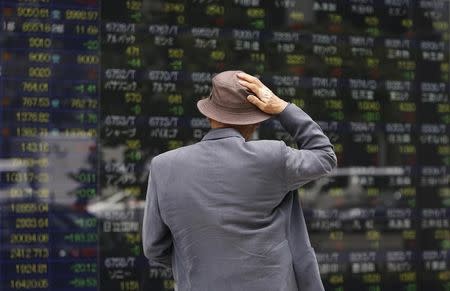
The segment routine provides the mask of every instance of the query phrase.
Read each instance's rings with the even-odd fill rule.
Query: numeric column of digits
[[[70,288],[88,290],[97,290],[99,286],[97,262],[98,256],[98,223],[95,213],[89,213],[89,205],[97,195],[98,183],[98,153],[97,149],[99,105],[100,51],[100,1],[93,0],[86,2],[69,1],[69,2],[52,2],[52,15],[54,15],[54,22],[64,26],[64,38],[57,43],[52,51],[52,61],[55,74],[53,78],[51,106],[58,114],[55,119],[49,140],[53,149],[49,158],[52,165],[53,188],[55,198],[51,210],[52,236],[51,234],[52,256],[51,282],[54,289]],[[62,220],[67,221],[64,225],[57,222]]]
[[[98,205],[93,205],[92,210],[96,216],[102,218],[99,229],[100,261],[99,269],[102,279],[101,290],[114,290],[131,291],[145,289],[142,279],[148,274],[148,264],[143,256],[141,238],[141,224],[147,178],[145,166],[146,158],[146,149],[153,153],[155,145],[147,142],[154,134],[149,127],[149,116],[156,115],[162,108],[153,98],[158,90],[170,92],[176,84],[165,77],[160,78],[157,72],[146,69],[156,66],[167,58],[167,48],[172,46],[178,29],[168,25],[149,24],[146,22],[165,16],[169,6],[174,9],[171,2],[156,2],[145,8],[141,0],[126,1],[122,0],[115,0],[107,4],[103,3],[102,16],[102,56],[101,107],[102,123],[100,134],[102,142],[102,157],[100,169],[101,196]],[[159,52],[158,47],[164,48],[165,54]],[[178,57],[177,52],[173,52],[172,56]],[[183,64],[177,63],[174,68]],[[110,243],[115,242],[115,247]]]
[[[450,234],[449,231],[450,221],[450,217],[448,209],[443,207],[439,208],[435,207],[431,208],[422,207],[421,212],[421,234],[429,237],[423,242],[423,244],[421,255],[421,268],[422,272],[421,276],[424,280],[421,285],[426,288],[432,287],[436,290],[446,290],[449,285],[449,275],[448,266],[450,258],[449,252],[447,248]]]
[[[448,269],[450,258],[448,250],[450,243],[450,214],[448,210],[450,205],[449,196],[450,144],[449,138],[450,134],[449,71],[449,12],[449,3],[445,1],[418,1],[416,11],[417,25],[426,28],[419,31],[417,47],[417,73],[418,77],[417,92],[417,111],[419,121],[417,127],[417,158],[419,167],[417,167],[418,185],[417,191],[420,208],[420,230],[422,252],[421,257],[421,289],[446,290],[450,289],[450,273]]]
[[[28,290],[81,287],[91,290],[97,288],[96,271],[96,255],[97,237],[95,220],[87,226],[83,223],[89,216],[85,210],[87,201],[95,195],[97,186],[96,173],[97,90],[99,60],[98,43],[98,31],[99,13],[96,1],[92,1],[87,5],[75,4],[70,1],[55,3],[47,0],[6,2],[3,12],[9,23],[10,41],[6,46],[3,58],[7,60],[5,93],[9,117],[10,137],[6,155],[11,157],[11,171],[4,176],[13,183],[8,195],[11,200],[8,216],[10,236],[8,249],[10,262],[16,262],[13,269],[8,267],[9,290],[24,289]],[[80,256],[84,258],[84,262],[90,266],[88,270],[74,267]]]
[[[396,206],[386,210],[386,233],[397,232],[399,245],[386,247],[384,268],[386,273],[386,280],[382,286],[386,288],[397,288],[401,290],[418,290],[420,280],[420,270],[417,253],[419,247],[418,228],[420,228],[417,195],[417,182],[415,169],[418,163],[417,158],[416,130],[415,125],[418,119],[416,96],[417,64],[417,52],[414,47],[417,37],[416,16],[410,12],[416,5],[411,2],[405,5],[391,1],[385,3],[387,12],[380,24],[383,30],[388,30],[387,23],[393,24],[393,29],[398,32],[394,35],[387,34],[380,38],[376,46],[381,48],[380,62],[378,73],[382,79],[380,84],[381,110],[383,117],[382,142],[379,146],[390,166],[401,166],[403,175],[391,175],[388,179],[387,184]]]
[[[418,191],[418,198],[420,205],[420,234],[422,238],[421,247],[422,245],[421,270],[422,284],[423,288],[431,288],[437,290],[446,290],[450,284],[449,279],[448,266],[450,257],[447,251],[450,239],[450,214],[448,210],[449,200],[449,180],[448,176],[449,170],[448,161],[450,154],[439,149],[448,147],[449,140],[450,126],[443,124],[430,124],[424,123],[420,125],[419,136],[419,159],[421,166],[417,170],[419,184]]]
[[[377,73],[383,80],[385,86],[380,86],[380,92],[384,106],[383,107],[383,116],[385,121],[390,122],[398,121],[412,123],[416,122],[416,106],[414,96],[414,85],[416,65],[416,60],[413,40],[415,35],[414,22],[414,18],[408,10],[415,6],[412,2],[406,6],[393,1],[385,4],[387,13],[380,25],[385,30],[389,30],[386,26],[385,22],[391,21],[395,29],[399,31],[394,38],[388,35],[381,37],[376,45],[376,49],[380,48],[383,53],[377,59],[382,62],[377,65]]]
[[[179,139],[171,139],[169,147],[185,144],[191,142],[188,140],[196,141],[200,140],[206,133],[209,129],[209,123],[206,118],[197,114],[197,110],[195,106],[195,101],[209,96],[211,89],[211,81],[215,72],[219,72],[231,68],[231,57],[233,50],[231,48],[233,40],[230,30],[228,30],[228,22],[238,19],[237,15],[230,15],[232,8],[235,13],[241,13],[243,9],[238,2],[233,3],[221,0],[212,2],[197,0],[186,3],[185,11],[186,19],[186,28],[187,33],[178,35],[179,40],[185,44],[182,46],[184,57],[183,67],[187,75],[186,80],[185,87],[182,94],[170,94],[168,97],[169,103],[180,104],[184,109],[184,114],[193,117],[187,122],[188,129],[185,140]]]
[[[49,204],[48,205],[50,175],[48,169],[49,162],[47,156],[50,150],[50,144],[41,137],[47,133],[52,116],[49,108],[50,78],[52,74],[51,64],[45,63],[38,64],[30,62],[27,57],[31,51],[44,54],[52,45],[51,37],[47,34],[51,28],[49,24],[51,10],[49,3],[22,3],[2,2],[2,35],[7,36],[8,41],[1,45],[2,49],[1,55],[2,63],[1,67],[2,87],[1,97],[2,109],[2,129],[1,158],[4,163],[1,170],[1,240],[0,256],[1,266],[0,285],[6,290],[47,290],[50,285],[50,265],[48,261],[50,257]]]
[[[323,284],[327,289],[325,290],[340,291],[344,290],[344,285],[345,263],[342,262],[346,259],[344,254],[341,252],[333,251],[328,252],[316,252],[316,257],[319,264],[319,270],[322,277]]]

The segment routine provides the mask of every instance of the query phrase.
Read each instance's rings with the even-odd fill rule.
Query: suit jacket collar
[[[219,139],[231,137],[237,137],[244,138],[241,134],[240,132],[233,128],[213,128],[215,129],[211,129],[203,138],[202,141]]]

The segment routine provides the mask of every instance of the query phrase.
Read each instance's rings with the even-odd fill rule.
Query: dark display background
[[[107,291],[174,290],[170,271],[149,266],[141,251],[141,223],[149,163],[154,155],[199,141],[208,130],[210,124],[196,111],[195,102],[210,92],[213,74],[228,69],[239,69],[258,76],[279,96],[300,106],[318,122],[334,144],[339,166],[330,176],[299,189],[312,243],[316,251],[325,288],[330,291],[420,291],[450,291],[450,204],[449,1],[369,0],[327,1],[259,0],[194,0],[190,1],[124,0],[0,0],[0,290],[103,290]],[[283,139],[288,143],[292,142],[278,122],[268,121],[261,126],[255,138]]]

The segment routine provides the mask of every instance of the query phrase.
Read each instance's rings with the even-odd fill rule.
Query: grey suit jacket
[[[230,128],[213,129],[198,143],[161,154],[152,160],[143,223],[143,242],[144,254],[151,262],[172,268],[178,291],[312,291],[323,290],[315,255],[310,243],[297,195],[292,191],[304,184],[330,172],[336,166],[336,158],[329,140],[314,121],[304,111],[290,103],[284,111],[276,117],[297,142],[299,149],[288,147],[284,142],[271,140],[245,141],[238,131]]]

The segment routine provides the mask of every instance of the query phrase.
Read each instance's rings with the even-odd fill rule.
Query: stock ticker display
[[[149,265],[142,252],[141,241],[142,217],[149,163],[154,155],[199,141],[209,128],[208,121],[197,112],[195,102],[210,93],[213,74],[228,69],[240,69],[259,76],[277,95],[301,107],[316,120],[334,144],[339,166],[329,177],[310,183],[299,190],[312,243],[316,251],[323,282],[327,291],[450,291],[450,204],[449,1],[429,0],[194,0],[190,1],[130,0],[0,0],[0,290],[129,291],[145,290],[158,291],[175,290],[170,271]],[[292,141],[277,121],[271,120],[260,126],[257,137]]]

